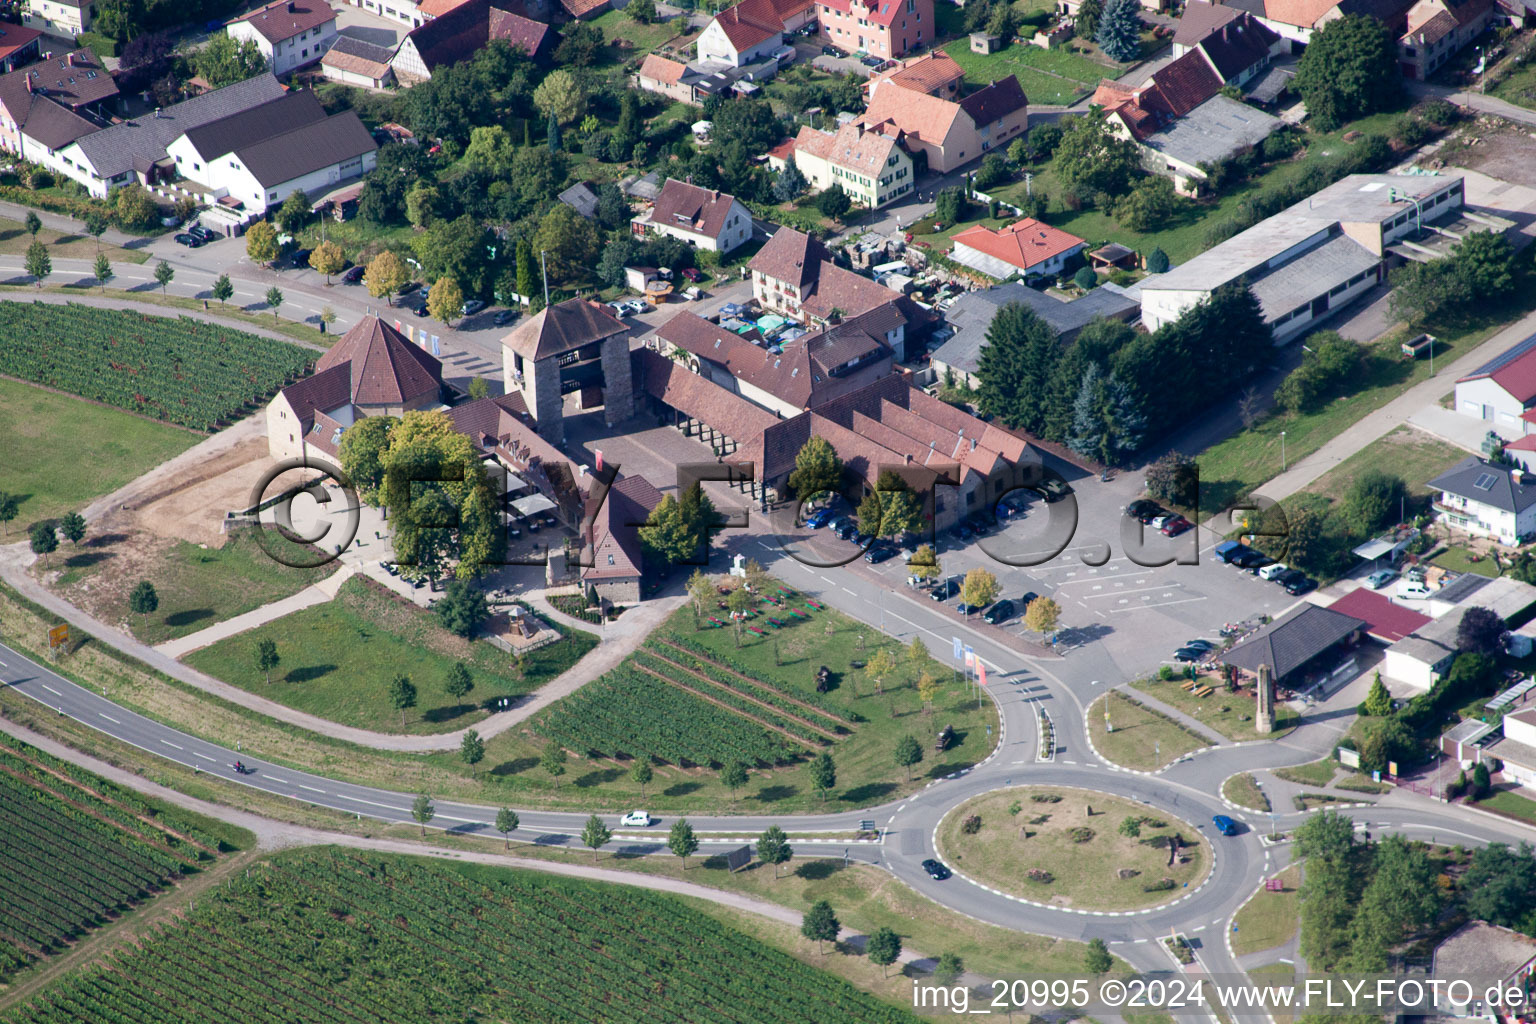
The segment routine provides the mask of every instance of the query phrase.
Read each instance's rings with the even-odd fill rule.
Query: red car
[[[1166,536],[1171,537],[1177,536],[1188,530],[1192,527],[1192,523],[1184,517],[1180,516],[1175,516],[1162,526],[1160,532]]]
[[[703,276],[700,271],[694,268],[682,268],[681,273],[688,281],[696,283],[701,280]]]

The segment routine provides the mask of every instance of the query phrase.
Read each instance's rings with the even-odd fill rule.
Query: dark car
[[[1304,573],[1300,570],[1288,568],[1272,577],[1270,581],[1287,589],[1294,583],[1306,578]]]
[[[962,521],[954,526],[950,531],[951,535],[956,538],[962,540],[970,540],[975,534],[975,530],[966,522]]]
[[[414,281],[409,281],[398,290],[397,294],[403,296],[414,292],[421,288],[421,283]]]
[[[883,58],[877,57],[871,55],[860,58],[860,63],[867,67],[874,69],[879,67],[884,62]]]
[[[964,617],[968,617],[972,614],[982,611],[985,605],[972,605],[962,602],[957,605],[956,611]]]
[[[1170,514],[1164,509],[1155,503],[1148,503],[1136,517],[1142,525],[1150,525],[1155,519]]]
[[[203,239],[196,235],[185,232],[175,234],[173,240],[177,243],[190,248],[197,248],[205,244]]]
[[[1212,817],[1213,824],[1219,833],[1225,836],[1233,836],[1238,834],[1239,828],[1237,823],[1232,819],[1225,815],[1218,814]]]
[[[896,556],[898,552],[894,546],[882,544],[872,547],[865,555],[866,562],[873,564],[880,564]]]
[[[996,524],[995,519],[982,512],[977,512],[967,518],[966,523],[971,526],[978,536],[987,534]]]
[[[1198,650],[1204,652],[1215,650],[1217,645],[1210,641],[1202,639],[1196,639],[1185,642],[1184,648]]]
[[[307,267],[309,258],[311,254],[311,250],[302,248],[296,250],[290,255],[289,260],[292,267],[299,268]]]
[[[930,877],[935,880],[945,880],[951,876],[951,871],[946,866],[934,859],[929,858],[922,861],[921,865]]]
[[[1310,592],[1317,588],[1317,581],[1309,577],[1303,576],[1301,578],[1292,580],[1286,584],[1285,588],[1288,594],[1292,596],[1299,596]]]
[[[493,318],[493,323],[498,326],[503,326],[511,322],[519,315],[517,311],[510,309],[504,309],[497,312]]]
[[[957,595],[960,588],[959,581],[952,578],[940,583],[929,592],[932,600],[941,602]]]
[[[1013,616],[1015,612],[1015,607],[1012,601],[1008,599],[1002,599],[990,607],[983,616],[983,621],[989,624],[997,624],[1005,621]]]
[[[366,272],[366,268],[362,265],[358,264],[347,269],[342,275],[341,280],[347,284],[356,284],[361,282]]]
[[[412,311],[415,316],[420,317],[428,317],[428,310],[426,302],[424,301],[418,304]]]
[[[1031,591],[1024,593],[1020,600],[1020,607],[1026,610],[1031,603],[1040,597],[1037,593]]]
[[[1271,558],[1251,548],[1232,557],[1230,564],[1242,569],[1256,572],[1260,568],[1273,562]]]
[[[1190,647],[1181,647],[1175,651],[1173,656],[1176,661],[1183,663],[1195,663],[1200,661],[1206,652],[1202,650]]]
[[[820,49],[823,55],[840,58],[846,56],[846,53],[837,47],[827,44]]]
[[[1125,514],[1133,518],[1139,519],[1142,515],[1150,512],[1155,515],[1160,513],[1160,506],[1155,502],[1148,499],[1139,499],[1129,504],[1125,509]]]
[[[200,224],[192,224],[187,229],[188,233],[195,235],[200,238],[205,242],[213,242],[222,236],[220,234]]]

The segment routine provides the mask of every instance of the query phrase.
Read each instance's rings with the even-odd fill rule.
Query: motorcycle
[[[241,775],[252,774],[254,770],[238,762],[230,765],[232,770]]]

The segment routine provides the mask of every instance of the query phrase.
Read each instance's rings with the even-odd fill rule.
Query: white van
[[[1425,581],[1412,579],[1403,579],[1398,582],[1395,593],[1398,598],[1409,599],[1424,599],[1430,597],[1433,592]]]
[[[1258,569],[1258,576],[1262,579],[1267,581],[1272,580],[1281,573],[1287,571],[1288,567],[1282,563],[1275,562]]]

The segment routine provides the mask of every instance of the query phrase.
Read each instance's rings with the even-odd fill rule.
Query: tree
[[[556,203],[540,221],[532,242],[533,248],[545,254],[545,261],[550,273],[558,279],[567,280],[588,272],[595,264],[600,254],[601,241],[593,224],[564,203]]]
[[[701,553],[707,553],[711,527],[718,523],[719,516],[710,500],[704,496],[701,486],[697,482],[684,491],[680,501],[665,495],[639,532],[646,558],[658,565],[688,564],[697,562]]]
[[[457,700],[462,700],[473,688],[473,679],[466,663],[461,660],[455,662],[446,674],[444,681],[444,692],[450,697]]]
[[[963,958],[954,952],[945,952],[940,955],[935,965],[934,978],[942,984],[953,985],[963,976],[965,970]]]
[[[43,224],[35,210],[29,210],[26,216],[24,224],[25,230],[35,239]]]
[[[1153,499],[1192,509],[1198,499],[1199,471],[1195,459],[1175,450],[1168,452],[1151,463],[1147,468],[1145,476],[1148,493]]]
[[[98,254],[100,251],[100,239],[109,226],[106,217],[100,213],[92,211],[84,217],[84,230],[96,240]]]
[[[893,754],[895,763],[906,770],[907,781],[911,781],[911,768],[922,761],[923,757],[922,747],[914,737],[905,734],[896,744]]]
[[[20,500],[16,495],[0,490],[0,528],[5,530],[6,535],[8,535],[8,524],[19,515]]]
[[[932,656],[926,644],[920,636],[915,636],[907,649],[907,662],[921,671],[933,661]],[[925,550],[931,556],[933,548],[929,545],[923,545],[914,554],[912,562],[916,563],[919,557],[923,555]]]
[[[984,190],[1008,182],[1012,177],[1012,173],[1008,165],[1008,161],[1002,154],[994,152],[984,158],[973,179],[973,186]]]
[[[384,297],[389,304],[393,295],[409,281],[409,274],[404,263],[394,252],[386,250],[375,257],[370,261],[364,274],[364,283],[370,295],[376,298]]]
[[[979,609],[989,605],[995,601],[1000,591],[1000,585],[995,575],[986,569],[978,567],[968,570],[961,587],[961,600],[973,609]]]
[[[1067,445],[1079,454],[1098,459],[1108,465],[1118,464],[1143,442],[1147,422],[1133,390],[1122,382],[1112,370],[1107,376],[1101,374],[1097,363],[1090,363],[1084,373],[1072,410],[1072,426]]]
[[[358,420],[343,433],[338,449],[341,467],[363,500],[376,505],[380,496],[379,491],[384,479],[384,466],[392,431],[401,421],[391,416],[368,416]]]
[[[1298,64],[1293,86],[1305,102],[1311,119],[1321,130],[1333,130],[1347,121],[1394,106],[1402,91],[1402,81],[1395,68],[1396,52],[1392,34],[1380,20],[1367,15],[1347,15],[1325,24],[1314,33]]]
[[[464,763],[472,768],[484,758],[485,752],[485,745],[477,730],[471,728],[466,731],[462,737],[460,749],[460,756]]]
[[[98,253],[95,259],[93,273],[103,293],[107,284],[114,276],[109,259],[105,253]]]
[[[1087,117],[1069,118],[1053,160],[1053,165],[1063,185],[1079,196],[1088,198],[1101,193],[1111,196],[1123,195],[1129,188],[1132,180],[1140,171],[1140,156],[1134,144],[1113,134],[1103,120]],[[1117,0],[1122,5],[1134,5],[1135,0]]]
[[[1160,175],[1150,175],[1140,181],[1115,205],[1114,214],[1123,226],[1133,231],[1144,232],[1152,230],[1173,216],[1178,204],[1178,198],[1171,180]]]
[[[215,281],[211,290],[212,297],[224,305],[234,292],[233,284],[228,274],[221,274]]]
[[[34,554],[42,556],[47,567],[49,554],[56,550],[58,546],[58,538],[55,525],[51,520],[37,522],[31,528],[29,537],[31,550]]]
[[[1044,431],[1048,404],[1048,384],[1061,351],[1056,332],[1033,310],[1020,303],[1007,303],[1001,307],[987,328],[986,345],[981,351],[978,368],[977,405],[984,414],[995,415],[1009,426],[1039,435]]]
[[[82,515],[76,512],[68,512],[60,520],[58,526],[59,532],[76,547],[85,535],[87,527],[86,521]]]
[[[280,658],[275,641],[269,638],[263,637],[256,641],[254,649],[254,660],[256,669],[264,674],[268,686],[271,682],[271,672],[280,665]]]
[[[1499,653],[1503,636],[1507,631],[1506,623],[1498,613],[1487,607],[1475,606],[1465,611],[1458,626],[1457,633],[1457,650],[1492,656]]]
[[[422,837],[425,837],[425,827],[435,816],[435,807],[431,799],[426,793],[417,795],[412,806],[412,816],[419,824]]]
[[[217,89],[254,77],[267,69],[267,62],[254,39],[239,41],[224,33],[215,33],[201,50],[195,52],[192,58],[192,65],[198,74]]]
[[[1094,39],[1103,13],[1103,6],[1100,0],[1083,0],[1075,18],[1075,30],[1080,39]]]
[[[175,276],[174,268],[163,260],[157,264],[154,273],[155,280],[161,285],[163,294]]]
[[[552,113],[547,119],[546,130],[546,144],[549,154],[557,154],[561,152],[561,135],[558,121]]]
[[[558,68],[548,74],[533,94],[534,105],[547,117],[559,125],[569,124],[579,119],[585,111],[587,100],[585,92],[573,74],[563,68]]]
[[[687,858],[697,852],[700,844],[695,835],[691,825],[686,818],[679,818],[671,827],[668,838],[668,844],[669,850],[683,861],[683,870],[687,871],[686,864]]]
[[[327,285],[329,285],[331,276],[344,270],[348,262],[339,244],[333,241],[325,241],[317,245],[311,253],[308,261],[311,268],[325,275]]]
[[[405,728],[405,714],[406,710],[415,706],[417,699],[417,690],[406,675],[396,675],[389,686],[389,697],[392,707],[400,712],[401,718],[401,729]]]
[[[1525,922],[1532,906],[1536,904],[1536,858],[1529,843],[1522,843],[1515,850],[1500,841],[1474,851],[1470,865],[1459,886],[1465,911],[1470,919],[1479,920],[1506,927],[1516,927]]]
[[[442,204],[442,197],[437,187],[425,181],[419,181],[406,192],[405,199],[406,220],[413,226],[424,230],[438,219],[438,212]],[[477,133],[483,129],[476,129]]]
[[[1139,12],[1140,8],[1137,0],[1106,0],[1094,37],[1104,54],[1111,59],[1122,63],[1135,60],[1140,52],[1139,34],[1143,26]]]
[[[726,600],[727,609],[731,615],[735,629],[737,646],[740,646],[742,624],[746,614],[755,605],[757,598],[743,587],[737,587],[728,594]]]
[[[792,159],[775,175],[772,187],[772,194],[775,201],[782,203],[791,201],[804,193],[809,187],[809,183]]]
[[[565,750],[557,745],[551,744],[544,749],[540,762],[541,767],[551,778],[556,780],[558,787],[558,780],[565,774],[567,757]]]
[[[1113,968],[1113,959],[1107,948],[1106,944],[1102,938],[1095,938],[1090,940],[1085,951],[1084,965],[1086,970],[1093,974],[1104,974]]]
[[[1344,516],[1359,535],[1368,536],[1379,528],[1398,521],[1398,517],[1404,506],[1408,488],[1402,478],[1378,469],[1369,469],[1356,478],[1347,490],[1344,501]]]
[[[1026,607],[1023,620],[1027,628],[1043,635],[1054,633],[1059,624],[1061,610],[1059,604],[1049,597],[1038,597]]]
[[[938,686],[936,681],[930,673],[924,671],[919,677],[916,684],[916,688],[924,709],[925,714],[931,714],[932,705],[938,694]]]
[[[1389,835],[1376,845],[1371,860],[1371,878],[1362,892],[1353,922],[1354,933],[1348,969],[1353,972],[1385,972],[1388,967],[1388,950],[1409,938],[1412,933],[1434,921],[1440,909],[1441,897],[1437,881],[1438,869],[1424,848],[1397,835]]]
[[[141,186],[135,183],[117,189],[113,201],[114,211],[119,224],[126,228],[143,228],[156,224],[159,216],[159,208],[152,196]]]
[[[888,927],[883,926],[874,930],[867,939],[866,952],[871,962],[882,967],[882,977],[888,976],[888,966],[896,962],[902,951],[900,936]]]
[[[823,751],[812,762],[810,768],[810,777],[813,786],[820,795],[824,804],[828,792],[836,786],[836,769],[834,760],[829,752]]]
[[[1481,800],[1487,798],[1491,791],[1491,777],[1486,762],[1479,761],[1473,768],[1470,798],[1474,800]]]
[[[276,230],[270,222],[263,220],[253,223],[246,233],[247,256],[255,263],[268,266],[280,253]]]
[[[310,204],[304,191],[297,189],[289,193],[275,214],[278,223],[287,233],[294,234],[301,231],[311,214]]]
[[[825,941],[836,941],[841,926],[830,903],[825,900],[819,900],[806,911],[803,918],[801,929],[802,936],[818,942],[818,950],[824,952]]]
[[[877,692],[881,692],[884,678],[896,670],[897,666],[895,660],[888,649],[882,646],[869,658],[865,668],[866,673],[875,681]]]
[[[757,856],[764,863],[774,866],[774,878],[778,878],[778,865],[786,862],[792,857],[792,850],[786,835],[778,825],[770,825],[757,840],[756,847]]]
[[[583,844],[594,851],[594,862],[596,862],[600,848],[611,840],[612,834],[597,814],[593,813],[586,821],[581,836]]]
[[[738,789],[746,784],[748,780],[746,768],[740,761],[731,761],[723,766],[720,772],[720,780],[731,792],[733,800]]]
[[[25,254],[25,269],[28,275],[34,279],[36,285],[40,290],[44,278],[51,274],[51,259],[44,243],[35,240],[29,244]]]
[[[1170,260],[1166,253],[1159,247],[1154,247],[1145,259],[1146,270],[1150,273],[1158,274],[1167,272],[1170,266]]]
[[[957,223],[964,218],[968,205],[965,189],[955,186],[939,191],[935,201],[935,220],[946,225]]]
[[[852,200],[839,184],[835,184],[817,194],[813,202],[815,207],[822,215],[835,220],[842,221],[852,206]]]
[[[442,277],[432,287],[429,293],[427,304],[430,316],[446,325],[460,316],[464,302],[463,292],[457,282],[449,277]]]
[[[1372,717],[1384,717],[1392,713],[1392,700],[1389,692],[1383,684],[1380,672],[1377,671],[1362,706],[1365,714]]]
[[[470,637],[489,613],[489,608],[482,590],[469,580],[456,579],[449,582],[444,595],[434,606],[439,622],[450,632],[462,637]]]
[[[642,800],[645,795],[645,788],[652,780],[654,775],[649,756],[641,756],[636,759],[630,770],[630,779],[642,787]]]
[[[158,596],[153,584],[146,580],[141,580],[129,595],[129,606],[131,611],[144,617],[158,609]]]
[[[495,829],[504,835],[504,849],[509,849],[510,845],[509,837],[511,832],[516,831],[520,824],[520,819],[517,813],[507,807],[503,807],[498,810],[495,822]]]
[[[842,484],[843,465],[831,443],[819,435],[812,435],[796,454],[794,470],[789,474],[788,483],[800,500],[809,500],[825,492],[836,493]]]

